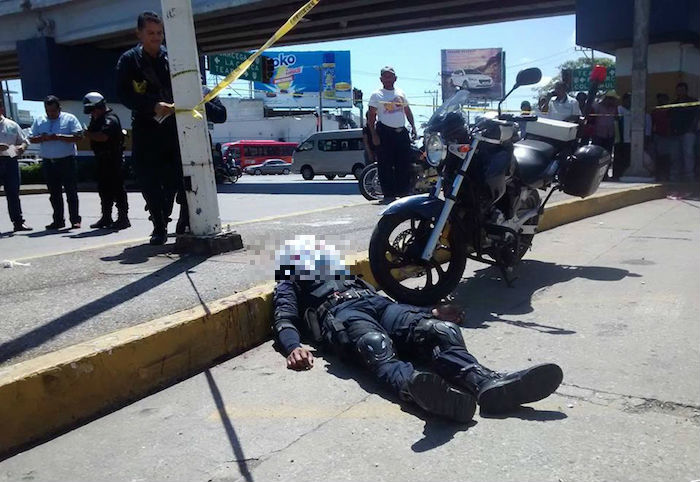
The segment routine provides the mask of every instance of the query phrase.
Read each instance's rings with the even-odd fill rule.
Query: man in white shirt
[[[10,218],[13,224],[13,232],[33,230],[23,220],[19,194],[20,190],[20,172],[17,158],[24,152],[27,146],[27,138],[18,124],[11,120],[4,117],[4,102],[0,97],[0,186],[4,187]]]
[[[52,95],[48,95],[44,101],[46,115],[35,119],[31,129],[30,142],[41,144],[40,152],[42,159],[42,165],[50,196],[50,200],[53,210],[53,222],[46,226],[46,230],[57,230],[65,227],[63,196],[62,192],[65,188],[71,228],[80,229],[81,218],[78,211],[77,174],[76,158],[77,152],[76,142],[82,138],[82,126],[76,117],[72,114],[61,111],[60,100]]]
[[[381,69],[380,79],[383,87],[372,94],[369,101],[368,124],[371,134],[373,143],[377,146],[378,168],[379,179],[385,202],[391,202],[394,198],[408,195],[410,188],[411,154],[411,140],[416,138],[417,133],[412,112],[409,106],[405,93],[400,89],[394,87],[397,78],[393,68],[388,66]],[[412,130],[410,137],[405,125],[407,118]]]
[[[546,117],[550,119],[571,122],[578,122],[581,112],[579,104],[577,100],[567,94],[566,84],[560,81],[555,84],[554,91],[547,96],[548,100],[548,109]]]

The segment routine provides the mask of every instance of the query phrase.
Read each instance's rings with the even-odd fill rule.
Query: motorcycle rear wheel
[[[420,256],[431,231],[434,221],[423,219],[411,213],[399,213],[382,217],[373,232],[369,246],[369,258],[371,270],[376,281],[386,293],[399,302],[422,306],[433,305],[438,303],[455,289],[461,280],[467,260],[467,249],[460,229],[451,229],[448,223],[429,262],[422,262]]]
[[[372,163],[363,169],[358,179],[359,188],[361,193],[366,199],[370,201],[383,199],[383,195],[379,181],[377,163]]]

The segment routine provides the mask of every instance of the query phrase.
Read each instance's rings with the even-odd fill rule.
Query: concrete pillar
[[[631,164],[625,176],[647,177],[651,174],[643,168],[646,108],[647,70],[650,9],[651,0],[634,0],[633,49],[632,82],[631,129]]]
[[[198,55],[196,43],[191,0],[161,0],[166,39],[170,40],[167,45],[174,100],[177,109],[183,109],[175,113],[182,160],[185,188],[188,205],[191,236],[179,236],[177,242],[181,250],[210,254],[240,248],[240,236],[236,235],[237,241],[232,244],[227,240],[220,244],[222,230],[207,126],[206,115],[199,119],[195,118],[189,110],[201,102],[203,98]]]

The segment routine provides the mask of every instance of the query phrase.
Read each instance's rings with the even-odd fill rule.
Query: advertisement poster
[[[352,92],[350,62],[350,51],[322,51],[300,52],[284,51],[286,52],[265,52],[266,56],[274,60],[275,71],[270,84],[255,82],[256,98],[263,99],[265,107],[276,108],[313,108],[319,105],[319,91],[321,95],[324,108],[352,108]]]
[[[442,97],[444,101],[454,95],[458,89],[468,89],[471,95],[477,100],[499,100],[504,94],[504,79],[505,75],[504,60],[504,54],[501,48],[488,48],[484,49],[467,49],[441,50],[442,90]]]

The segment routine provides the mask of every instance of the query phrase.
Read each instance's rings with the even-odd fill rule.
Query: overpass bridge
[[[109,57],[135,43],[134,31],[136,15],[145,10],[160,12],[160,0],[0,0],[0,79],[22,78],[31,64],[37,61],[37,53],[48,55],[57,48],[65,55],[83,58],[105,52]],[[288,45],[472,25],[575,13],[576,0],[324,0],[278,45]],[[302,0],[192,0],[198,42],[202,53],[209,53],[257,48],[302,4]]]

